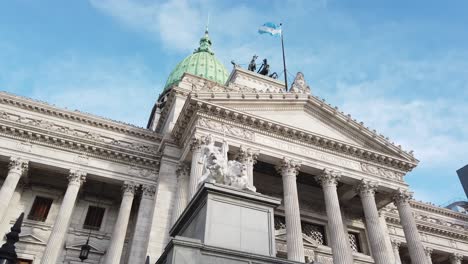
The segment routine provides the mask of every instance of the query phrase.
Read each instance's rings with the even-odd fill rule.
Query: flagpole
[[[282,28],[281,29],[281,40],[282,50],[283,60],[284,72],[285,86],[285,90],[287,93],[288,89],[287,74],[287,73],[285,57],[284,45],[283,36],[283,32]],[[280,25],[282,27],[282,24],[281,22]]]

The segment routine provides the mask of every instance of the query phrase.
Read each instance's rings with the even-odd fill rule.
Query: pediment
[[[230,95],[230,99],[213,97],[212,93],[209,98],[199,93],[198,99],[209,101],[211,104],[215,104],[251,115],[268,122],[272,122],[324,137],[335,141],[391,156],[400,159],[415,163],[419,162],[413,157],[412,152],[406,152],[391,142],[387,138],[373,130],[371,130],[351,117],[324,103],[317,98],[303,94],[274,94],[248,95],[244,94],[240,95]]]
[[[46,245],[47,241],[39,236],[31,233],[30,232],[28,233],[24,233],[19,235],[19,238],[20,242],[36,244]]]
[[[88,239],[78,239],[70,243],[66,243],[66,247],[69,248],[80,250],[81,250],[81,246],[85,245],[87,240]],[[91,252],[92,251],[100,253],[104,253],[104,247],[98,243],[94,242],[93,238],[89,240],[88,244],[91,248]]]

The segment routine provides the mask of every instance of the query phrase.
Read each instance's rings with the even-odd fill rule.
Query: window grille
[[[324,226],[319,225],[305,222],[302,222],[301,225],[303,234],[309,238],[316,241],[319,245],[326,245],[325,234],[325,230]]]
[[[359,237],[359,234],[357,233],[348,233],[350,245],[353,252],[362,252],[361,249]]]
[[[88,229],[95,230],[99,230],[101,226],[105,210],[104,208],[93,206],[89,206],[83,227],[83,228]]]
[[[36,221],[46,222],[44,221],[46,220],[52,204],[53,200],[51,199],[37,196],[34,201],[31,209],[28,216],[28,219]]]

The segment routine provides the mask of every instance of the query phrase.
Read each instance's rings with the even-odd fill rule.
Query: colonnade
[[[316,180],[321,186],[323,191],[328,222],[329,233],[334,263],[339,264],[353,264],[353,255],[349,244],[348,235],[343,220],[337,189],[337,185],[341,177],[341,172],[329,169],[324,169],[321,174],[316,176]],[[284,198],[284,206],[287,236],[287,255],[290,260],[304,262],[304,249],[301,226],[301,221],[296,178],[300,168],[300,162],[285,157],[276,167],[282,177]],[[389,259],[393,259],[392,249],[388,249],[379,215],[375,198],[375,192],[378,187],[378,183],[363,180],[356,186],[356,190],[360,197],[362,202],[372,255],[376,264],[387,264]],[[392,198],[399,211],[403,228],[408,241],[408,246],[413,263],[417,264],[428,263],[426,258],[425,253],[409,203],[411,196],[406,190],[398,190]],[[203,168],[201,161],[203,139],[194,139],[191,146],[192,156],[190,174],[182,176],[188,182],[188,199],[182,202],[177,203],[173,218],[174,222],[190,199],[197,191]],[[248,163],[248,174],[252,179],[248,179],[253,183],[253,163],[254,165],[257,152],[249,157],[244,157],[239,161]],[[249,152],[243,151],[244,155]]]
[[[70,170],[67,177],[68,181],[68,185],[64,195],[56,218],[53,224],[40,264],[53,264],[57,263],[62,252],[79,191],[86,180],[87,173],[80,170]],[[122,198],[119,211],[117,218],[107,251],[104,257],[104,263],[109,264],[119,263],[122,255],[129,220],[132,206],[136,191],[140,186],[133,182],[124,182],[122,185]],[[155,185],[141,185],[141,200],[138,213],[136,226],[132,241],[132,247],[130,248],[129,263],[144,263],[146,255],[147,239],[151,226],[152,215],[147,215],[152,212],[154,205]],[[0,189],[0,220],[4,218],[9,204],[12,199],[15,190],[21,177],[25,175],[28,169],[28,161],[20,158],[11,158],[7,176],[3,184]]]

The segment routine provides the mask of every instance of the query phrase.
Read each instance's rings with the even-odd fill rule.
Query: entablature
[[[409,171],[417,165],[416,162],[406,160],[385,154],[313,133],[300,129],[260,118],[256,116],[224,107],[189,96],[189,97],[176,123],[172,132],[172,136],[180,142],[185,141],[190,129],[189,124],[193,124],[194,119],[198,116],[205,117],[197,123],[212,119],[210,129],[221,130],[226,134],[224,124],[230,124],[234,129],[236,134],[242,133],[245,138],[252,140],[254,135],[260,139],[271,138],[278,138],[282,141],[287,142],[293,142],[300,145],[323,152],[327,152],[344,156],[351,161],[359,161],[356,166],[360,167],[359,170],[374,174],[386,175],[377,166],[392,169],[401,174],[397,176],[402,177],[404,173]],[[264,142],[265,145],[272,146],[281,141]],[[294,150],[300,151],[301,147]],[[365,165],[358,163],[363,161]],[[210,126],[208,123],[204,126]]]

